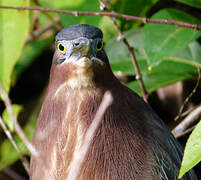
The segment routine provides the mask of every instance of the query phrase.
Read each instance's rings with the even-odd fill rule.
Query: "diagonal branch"
[[[142,94],[143,98],[145,102],[149,102],[147,100],[147,94],[146,90],[142,77],[141,72],[140,72],[136,57],[135,54],[133,46],[132,48],[128,41],[125,37],[120,29],[117,24],[115,19],[113,18],[115,17],[109,17],[118,33],[120,38],[124,43],[129,52],[129,54],[130,54],[134,69],[135,69],[136,74],[136,78],[138,81]],[[103,4],[105,3],[101,0],[98,0],[100,4],[100,9],[104,10],[106,13],[108,9],[106,4]]]
[[[38,11],[49,12],[58,13],[75,15],[76,16],[81,15],[100,16],[104,16],[115,17],[133,21],[139,21],[144,23],[144,24],[148,22],[151,23],[164,24],[168,24],[175,25],[191,29],[197,30],[201,30],[201,25],[187,23],[179,21],[177,21],[169,19],[170,20],[164,19],[154,19],[142,17],[132,16],[115,12],[97,12],[81,11],[63,10],[54,9],[41,7],[28,7],[10,6],[0,6],[0,9],[14,9],[21,10]]]
[[[189,114],[186,118],[173,129],[172,132],[175,137],[179,137],[180,135],[181,134],[186,131],[186,129],[196,121],[201,115],[201,106],[198,107],[190,113]]]

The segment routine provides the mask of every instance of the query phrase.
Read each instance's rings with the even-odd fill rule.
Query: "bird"
[[[97,27],[85,24],[76,24],[64,28],[56,35],[55,42],[55,50],[50,71],[49,82],[43,104],[37,120],[36,127],[33,139],[33,145],[40,156],[31,156],[30,175],[30,180],[45,180],[49,179],[62,180],[67,179],[74,159],[76,158],[75,151],[79,150],[84,140],[87,131],[94,118],[99,107],[105,92],[109,91],[113,98],[112,104],[107,108],[95,133],[80,168],[77,176],[77,180],[177,180],[183,154],[181,146],[171,133],[171,132],[165,124],[148,104],[143,101],[136,93],[127,87],[116,78],[111,69],[108,58],[104,49],[103,38],[103,32]],[[190,170],[180,179],[185,180],[196,180],[197,178],[193,170]]]

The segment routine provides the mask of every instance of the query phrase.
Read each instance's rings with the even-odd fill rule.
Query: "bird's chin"
[[[79,58],[76,62],[75,60],[76,65],[77,65],[83,68],[88,68],[92,66],[92,61],[87,57],[83,57]]]
[[[104,62],[99,59],[95,57],[90,58],[88,57],[82,57],[78,59],[75,63],[79,66],[83,68],[88,68],[94,65],[102,65],[100,66],[104,65]]]

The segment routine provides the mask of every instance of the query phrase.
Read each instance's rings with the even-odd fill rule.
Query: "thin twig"
[[[106,91],[104,95],[101,103],[97,111],[93,120],[86,133],[83,144],[80,149],[80,150],[73,152],[77,155],[74,157],[76,157],[72,163],[72,165],[70,171],[68,175],[67,180],[76,180],[79,174],[80,169],[84,159],[86,155],[92,141],[96,131],[100,124],[106,111],[108,108],[112,103],[113,99],[111,93],[108,91]]]
[[[173,135],[176,137],[180,134],[182,134],[192,123],[193,125],[193,122],[199,118],[201,114],[201,106],[198,107],[194,110],[180,123],[172,130]]]
[[[2,118],[1,117],[0,115],[0,124],[5,133],[13,146],[18,153],[20,153],[20,150],[17,145],[13,137],[12,136],[12,135],[5,124]],[[29,163],[27,159],[25,158],[27,157],[22,157],[20,158],[23,165],[27,173],[28,175],[29,173]]]
[[[59,31],[63,28],[62,27],[57,20],[56,22],[55,19],[48,14],[47,12],[43,12],[44,15],[51,21],[55,28]],[[40,6],[40,2],[39,4],[38,0],[34,0],[33,2],[34,2],[36,6]]]
[[[179,138],[189,133],[195,129],[196,125],[192,126],[192,127],[188,129],[183,132],[182,132],[179,134],[175,135],[175,138]]]
[[[142,94],[142,96],[145,102],[149,102],[147,100],[147,94],[146,90],[142,77],[137,61],[134,50],[133,46],[132,48],[128,41],[125,37],[120,29],[117,24],[115,19],[113,18],[115,17],[109,17],[113,24],[115,28],[118,33],[120,38],[118,39],[122,40],[128,50],[131,57],[131,58],[135,72],[136,72],[136,78],[138,81]],[[106,12],[108,11],[108,7],[107,6],[102,0],[98,0],[100,4],[100,9],[104,10]]]
[[[26,44],[27,44],[31,41],[37,38],[49,30],[53,29],[51,30],[55,29],[54,26],[54,25],[52,22],[42,27],[41,28],[34,31],[33,31],[31,35],[27,37],[29,38],[26,39]],[[54,19],[55,22],[59,22],[60,20],[58,17]]]
[[[46,176],[47,177],[49,177],[46,179],[52,179],[53,177],[53,175],[48,171],[44,162],[40,157],[40,154],[33,145],[28,139],[26,136],[18,123],[18,122],[14,115],[11,102],[9,98],[6,93],[5,89],[4,88],[0,81],[0,94],[1,94],[4,101],[4,103],[13,122],[15,131],[17,134],[21,139],[24,143],[30,152],[32,156],[36,158],[40,164],[43,169]]]
[[[184,118],[186,116],[198,107],[201,106],[201,103],[197,105],[192,107],[185,111],[180,115],[180,118]]]
[[[12,9],[23,10],[40,11],[58,13],[75,15],[76,16],[81,15],[100,16],[104,16],[115,17],[133,21],[139,21],[144,23],[144,24],[148,22],[150,23],[163,24],[169,24],[179,26],[196,30],[201,30],[201,25],[187,23],[179,21],[177,21],[169,19],[170,20],[164,19],[154,19],[141,17],[133,16],[128,15],[115,12],[97,12],[81,11],[63,10],[54,9],[41,7],[29,7],[11,6],[0,6],[0,9]]]
[[[176,116],[174,120],[176,121],[177,120],[180,118],[182,113],[185,106],[189,101],[190,99],[195,93],[199,85],[201,77],[200,70],[200,69],[201,68],[197,67],[198,74],[198,78],[197,79],[196,84],[191,93],[188,95],[184,101],[184,102],[180,108],[178,115]]]

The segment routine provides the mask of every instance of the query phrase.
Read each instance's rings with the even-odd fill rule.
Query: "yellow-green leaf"
[[[188,171],[201,161],[201,127],[201,120],[193,131],[188,140],[184,151],[184,156],[182,161],[181,170],[180,168],[179,178],[180,178]]]
[[[4,121],[8,127],[11,132],[14,132],[14,125],[10,115],[8,111],[6,110],[8,109],[5,109],[2,115],[2,117]],[[15,117],[16,119],[18,115],[22,109],[22,106],[20,105],[14,104],[12,105],[13,111]]]
[[[0,39],[1,45],[1,49],[2,47],[0,54],[1,59],[0,68],[0,80],[2,83],[7,92],[8,92],[10,87],[11,81],[11,76],[13,68],[19,57],[26,40],[28,34],[29,26],[29,20],[28,11],[3,9],[0,13],[0,19],[2,19],[1,24],[2,33],[1,34],[1,41]],[[0,5],[9,6],[29,6],[29,0],[2,0]]]

